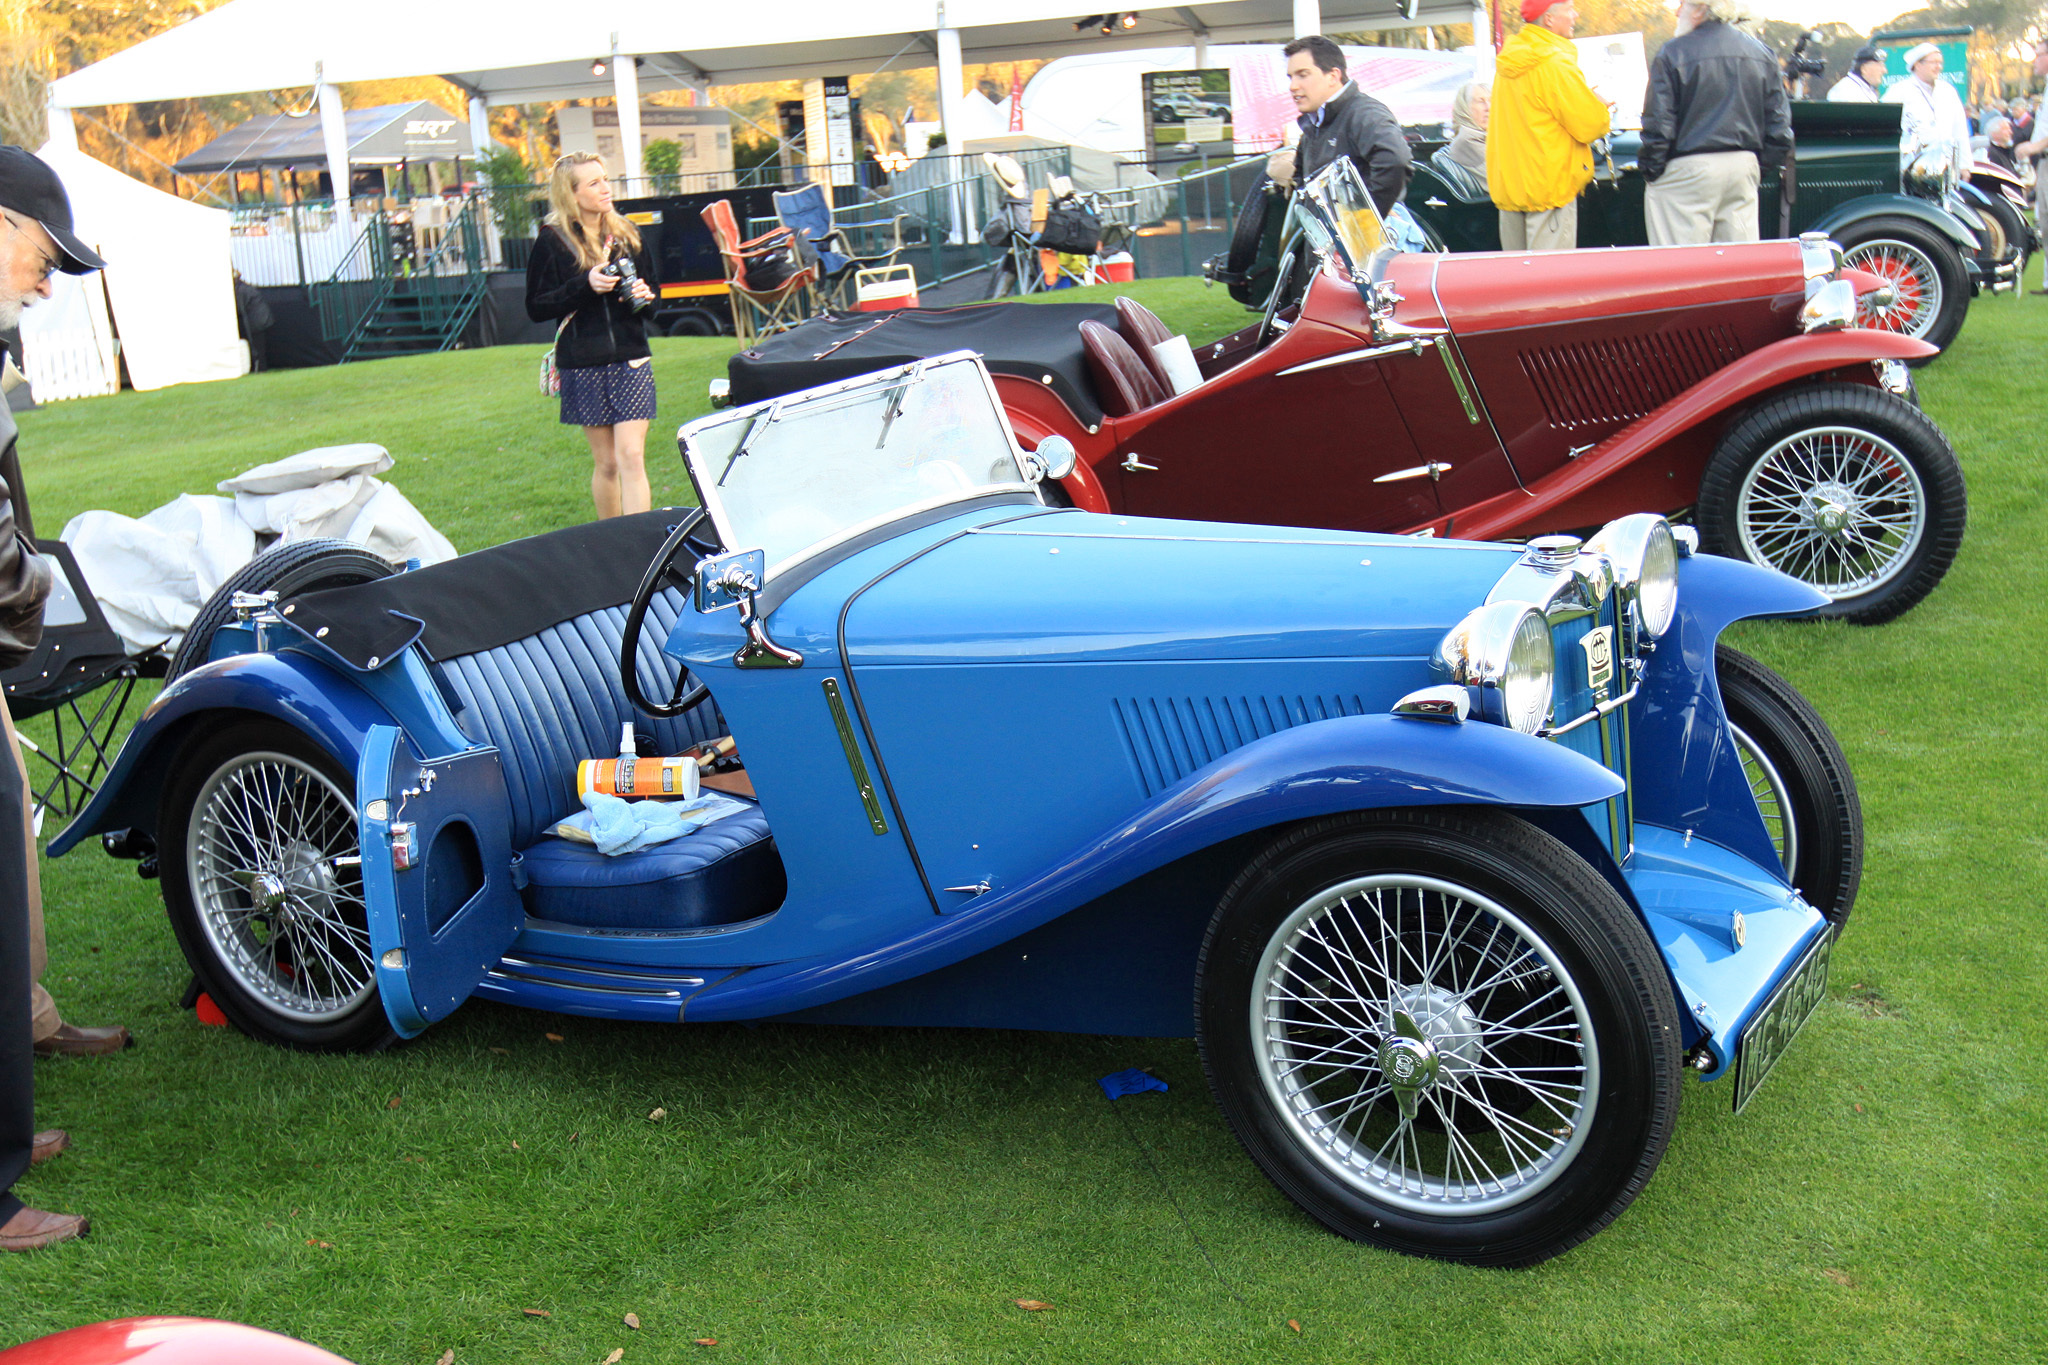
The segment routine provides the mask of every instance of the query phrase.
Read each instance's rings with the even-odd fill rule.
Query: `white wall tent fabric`
[[[64,181],[79,236],[103,256],[105,303],[96,302],[100,280],[64,278],[57,297],[24,313],[25,367],[39,401],[113,391],[114,370],[109,305],[132,386],[140,390],[234,377],[247,371],[246,349],[238,337],[229,253],[229,214],[160,192],[78,151],[52,146],[40,153]],[[95,375],[91,356],[100,356]]]

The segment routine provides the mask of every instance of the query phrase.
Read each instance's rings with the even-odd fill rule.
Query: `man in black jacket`
[[[1788,97],[1774,55],[1764,44],[1734,27],[1730,20],[1741,17],[1740,0],[1684,0],[1678,10],[1677,35],[1662,48],[1652,65],[1644,115],[1639,163],[1647,181],[1645,211],[1650,244],[1657,245],[1758,240],[1759,230],[1757,192],[1762,160],[1780,161],[1793,145]]]
[[[32,1250],[80,1236],[87,1230],[85,1218],[26,1208],[10,1189],[29,1166],[61,1153],[69,1139],[60,1131],[37,1134],[33,1129],[32,1059],[36,1051],[33,960],[40,937],[32,882],[34,847],[28,832],[26,781],[10,718],[0,696],[0,728],[5,728],[8,753],[0,756],[0,1252]],[[0,146],[0,331],[15,326],[24,307],[50,293],[49,278],[55,271],[83,275],[104,263],[71,232],[71,210],[61,182],[47,165],[19,147]],[[0,481],[0,668],[20,663],[41,639],[43,606],[53,585],[49,568],[17,527],[14,502],[5,483]],[[0,400],[0,444],[11,456],[15,437],[13,418]],[[127,1042],[126,1030],[78,1030],[62,1026],[77,1038]]]
[[[1342,155],[1352,159],[1376,208],[1384,218],[1404,194],[1411,171],[1411,154],[1398,122],[1389,107],[1361,91],[1347,76],[1345,59],[1338,45],[1323,35],[1313,35],[1290,42],[1284,49],[1290,93],[1299,112],[1301,136],[1296,159],[1296,184],[1303,184]]]

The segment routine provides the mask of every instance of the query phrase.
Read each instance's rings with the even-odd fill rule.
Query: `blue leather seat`
[[[763,814],[752,804],[746,812],[736,813],[675,840],[628,855],[609,858],[591,846],[548,835],[524,852],[527,885],[523,893],[528,913],[534,917],[592,927],[646,930],[677,930],[744,921],[777,910],[786,891],[784,870]]]
[[[446,659],[437,665],[461,705],[457,718],[471,738],[499,748],[511,810],[513,847],[526,850],[529,914],[597,927],[686,928],[753,917],[777,908],[785,892],[784,870],[759,807],[639,854],[610,858],[546,833],[561,818],[581,808],[574,780],[578,761],[617,753],[622,724],[629,720],[666,755],[728,733],[715,701],[708,700],[680,718],[659,721],[636,711],[626,699],[617,672],[627,608],[616,606],[587,613],[503,646]],[[672,588],[654,599],[639,644],[639,683],[649,698],[666,698],[673,688],[679,667],[658,647],[688,603]]]

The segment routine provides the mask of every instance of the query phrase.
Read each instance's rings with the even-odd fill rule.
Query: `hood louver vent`
[[[1146,797],[1154,796],[1219,757],[1267,735],[1315,721],[1367,713],[1361,697],[1354,695],[1327,695],[1121,698],[1113,704]]]
[[[1567,430],[1634,421],[1741,357],[1743,351],[1732,328],[1711,327],[1531,349],[1520,352],[1520,364],[1537,391],[1552,427]]]

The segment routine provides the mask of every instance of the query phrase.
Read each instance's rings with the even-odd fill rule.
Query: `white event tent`
[[[115,392],[120,383],[107,308],[119,330],[121,355],[136,390],[233,377],[247,371],[246,351],[238,336],[229,255],[229,214],[160,192],[72,148],[52,145],[40,153],[64,182],[77,233],[108,262],[103,272],[85,276],[55,275],[52,299],[23,312],[22,325],[26,369],[39,400]]]
[[[770,10],[671,0],[614,0],[578,8],[550,0],[448,0],[433,6],[410,0],[358,0],[347,6],[315,5],[303,0],[234,0],[55,82],[50,88],[52,140],[76,140],[70,110],[113,104],[305,87],[316,88],[333,184],[347,185],[346,137],[337,82],[439,75],[469,93],[474,146],[487,146],[490,105],[611,96],[618,100],[626,178],[639,179],[639,106],[643,91],[692,88],[704,99],[715,85],[937,65],[941,122],[956,131],[964,123],[962,64],[1041,59],[1127,47],[1192,46],[1197,66],[1206,65],[1208,44],[1270,41],[1308,33],[1470,22],[1486,27],[1489,12],[1467,0],[1215,0],[1138,10],[1132,28],[1077,29],[1074,7],[1040,0],[786,0]],[[1420,6],[1405,19],[1402,4]]]

